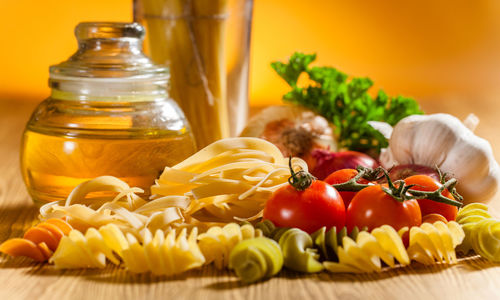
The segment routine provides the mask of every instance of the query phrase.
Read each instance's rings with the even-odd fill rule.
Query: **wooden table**
[[[217,270],[210,266],[172,278],[156,277],[149,274],[137,275],[130,274],[120,268],[110,267],[104,270],[66,271],[55,270],[51,266],[32,263],[27,259],[19,258],[13,260],[1,255],[0,260],[0,299],[93,299],[205,299],[369,299],[373,300],[406,299],[489,299],[500,298],[500,265],[495,265],[477,257],[463,259],[455,266],[425,266],[414,264],[408,267],[370,275],[334,275],[327,273],[308,275],[285,271],[280,276],[264,282],[248,286],[240,284],[231,272]],[[24,187],[19,170],[19,152],[22,129],[35,105],[0,101],[0,241],[21,236],[25,229],[36,222],[37,209],[33,207]],[[436,102],[428,101],[421,104],[428,113],[441,111],[452,113],[463,119],[469,111],[475,113],[482,119],[476,133],[491,140],[496,157],[500,159],[500,136],[497,131],[500,123],[499,103],[488,99],[480,101],[450,100]],[[496,198],[491,205],[496,209],[500,208],[500,201]]]

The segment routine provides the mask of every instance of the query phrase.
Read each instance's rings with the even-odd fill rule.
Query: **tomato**
[[[330,174],[325,180],[326,183],[331,184],[338,184],[346,182],[355,177],[358,173],[358,171],[354,169],[341,169]],[[339,191],[339,195],[340,194],[344,202],[345,207],[348,207],[350,202],[357,192],[343,191]],[[362,178],[356,182],[360,183],[365,184],[369,183],[369,181]]]
[[[456,219],[458,208],[455,206],[443,203],[436,202],[428,199],[419,199],[418,202],[419,203],[422,215],[423,216],[434,213],[439,214],[446,218],[448,221],[452,221]],[[442,184],[433,178],[425,175],[415,175],[408,177],[404,180],[407,185],[416,184],[411,189],[423,191],[434,191],[440,188]],[[447,190],[444,190],[442,195],[450,199],[455,200],[451,193]]]
[[[446,223],[448,222],[446,218],[439,214],[431,213],[432,214],[428,214],[422,217],[422,223],[430,223],[432,224],[439,221]]]
[[[336,189],[322,181],[314,180],[309,187],[302,191],[296,190],[292,185],[288,185],[277,190],[266,203],[263,214],[263,218],[271,221],[278,227],[295,227],[311,233],[319,229],[324,226],[328,228],[335,226],[339,228],[345,227],[345,207],[341,197]]]
[[[416,200],[407,200],[403,202],[399,202],[389,195],[384,192],[381,185],[375,185],[363,189],[356,194],[348,207],[346,214],[346,226],[350,232],[355,225],[359,228],[367,226],[369,231],[386,224],[391,226],[398,230],[406,226],[410,227],[421,225],[421,213],[419,205]]]

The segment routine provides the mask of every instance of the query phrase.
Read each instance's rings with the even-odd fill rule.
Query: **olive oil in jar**
[[[49,81],[51,95],[36,108],[27,124],[24,134],[21,152],[21,169],[26,186],[35,203],[39,205],[47,202],[66,199],[73,189],[82,182],[101,176],[114,176],[123,180],[132,187],[142,188],[147,196],[150,187],[166,166],[174,166],[195,152],[195,142],[189,125],[183,113],[174,100],[170,98],[167,91],[170,75],[167,67],[155,65],[142,51],[144,28],[137,23],[81,23],[75,29],[79,50],[66,61],[51,67]]]
[[[114,138],[107,135],[98,135],[94,134],[91,138],[79,136],[79,132],[73,131],[71,135],[63,134],[48,134],[28,128],[23,136],[23,149],[22,164],[23,176],[29,192],[33,199],[40,204],[58,200],[64,200],[75,186],[83,182],[99,176],[108,175],[115,176],[127,182],[130,186],[142,188],[147,194],[150,187],[162,172],[165,166],[171,166],[185,159],[196,150],[191,133],[163,132],[157,133],[151,138],[144,132],[135,137],[123,138]]]

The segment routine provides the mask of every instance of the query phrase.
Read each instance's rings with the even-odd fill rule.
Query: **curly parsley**
[[[367,121],[383,121],[393,125],[406,116],[414,114],[422,114],[417,102],[413,99],[400,96],[392,97],[388,96],[380,89],[375,99],[367,93],[374,83],[368,78],[353,78],[348,80],[348,76],[332,67],[308,67],[316,58],[315,54],[310,55],[296,52],[291,57],[288,63],[274,62],[270,65],[287,83],[293,89],[283,96],[283,100],[306,107],[321,115],[333,123],[340,147],[358,151],[367,152],[375,150],[377,153],[382,148],[387,146],[387,140],[377,131],[368,125]],[[307,74],[311,82],[308,86],[299,87],[297,81],[303,73]]]

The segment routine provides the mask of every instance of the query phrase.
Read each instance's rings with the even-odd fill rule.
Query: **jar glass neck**
[[[162,100],[168,98],[168,94],[165,88],[169,79],[167,77],[162,80],[140,79],[134,78],[133,80],[113,79],[104,80],[101,78],[97,79],[87,78],[64,77],[51,77],[49,83],[51,90],[51,98],[59,100],[82,101],[117,102],[127,101],[128,102],[142,102]]]

